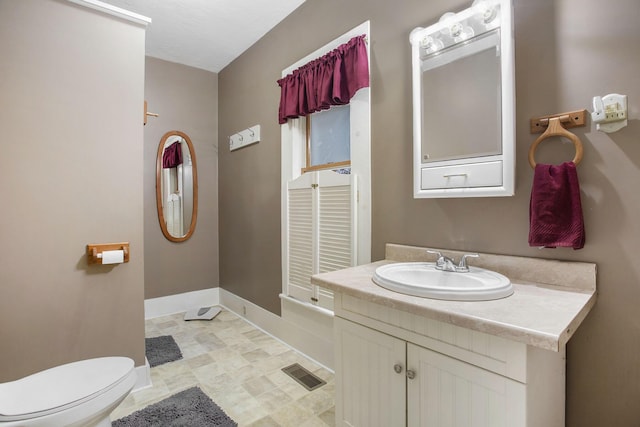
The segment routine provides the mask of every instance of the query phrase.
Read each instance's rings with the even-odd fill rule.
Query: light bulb
[[[450,35],[456,43],[472,38],[474,36],[474,32],[472,28],[461,23],[458,22],[454,24],[449,28]]]
[[[436,52],[444,47],[444,43],[438,38],[434,38],[431,36],[425,36],[421,41],[421,47],[425,49],[425,54],[430,54]]]
[[[479,21],[483,23],[488,26],[492,22],[495,20],[498,15],[498,6],[490,3],[485,0],[474,0],[471,7],[475,7],[478,11],[479,15]]]
[[[440,30],[441,34],[449,36],[450,34],[450,28],[451,26],[454,22],[455,13],[451,12],[447,12],[441,16],[438,22],[445,24],[444,29]]]

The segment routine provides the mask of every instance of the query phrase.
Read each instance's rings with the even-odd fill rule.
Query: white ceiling
[[[101,0],[108,3],[153,19],[146,32],[146,55],[211,71],[218,72],[240,55],[306,0]]]

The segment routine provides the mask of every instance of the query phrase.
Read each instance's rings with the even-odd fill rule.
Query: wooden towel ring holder
[[[549,119],[549,124],[546,130],[534,141],[529,150],[528,159],[530,165],[534,170],[536,166],[535,157],[535,152],[539,144],[546,139],[553,136],[558,136],[567,138],[574,144],[576,152],[573,162],[574,164],[578,165],[582,159],[583,155],[583,147],[579,138],[574,134],[568,131],[562,126],[561,121],[569,120],[569,116],[553,117]]]

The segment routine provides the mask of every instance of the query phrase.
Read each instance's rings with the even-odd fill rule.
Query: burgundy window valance
[[[182,154],[182,148],[180,142],[177,141],[172,144],[164,149],[163,158],[163,168],[172,168],[177,166],[183,163]]]
[[[348,104],[350,100],[359,89],[369,86],[369,70],[365,34],[354,38],[330,52],[304,65],[278,81],[281,91],[281,96],[279,110],[279,123],[284,124],[290,118],[294,118],[330,108],[330,106]]]

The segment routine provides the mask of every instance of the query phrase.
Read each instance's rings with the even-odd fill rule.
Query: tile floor
[[[224,310],[211,321],[183,321],[183,313],[146,320],[146,337],[172,335],[182,351],[183,359],[151,368],[151,379],[154,387],[141,390],[128,396],[112,414],[112,419],[117,419],[187,388],[197,385],[232,418],[241,426],[259,427],[266,426],[324,427],[334,425],[334,379],[332,373],[293,350],[288,346],[266,334],[232,312]],[[280,369],[294,363],[298,363],[328,383],[311,392],[284,373]]]

